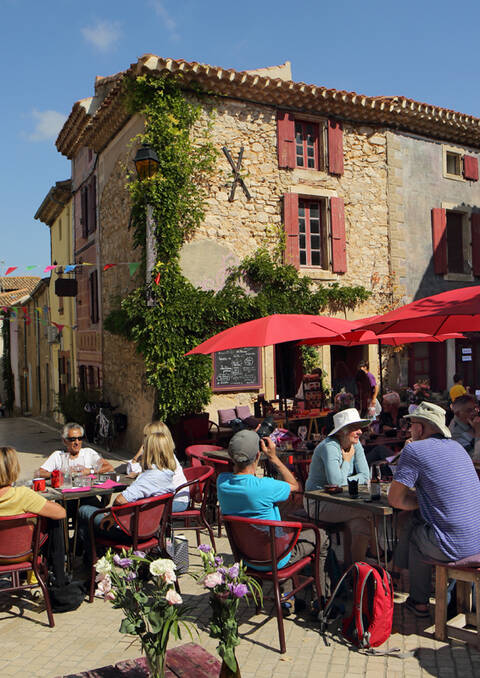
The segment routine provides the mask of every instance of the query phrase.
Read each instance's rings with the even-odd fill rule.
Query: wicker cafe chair
[[[167,524],[170,519],[173,493],[168,493],[163,495],[146,498],[138,501],[115,505],[104,509],[99,509],[92,514],[89,521],[89,531],[92,554],[92,564],[89,597],[89,602],[93,602],[96,576],[95,564],[98,558],[97,553],[97,545],[106,549],[111,548],[119,552],[131,549],[147,552],[157,546],[166,555],[165,534]],[[100,514],[111,514],[121,531],[118,540],[94,533],[94,518]]]
[[[30,513],[26,513],[14,516],[0,517],[0,576],[9,575],[11,579],[11,586],[0,589],[1,594],[16,590],[40,586],[44,597],[47,614],[50,627],[54,627],[54,619],[48,591],[45,581],[48,573],[46,561],[40,553],[40,547],[46,541],[45,520],[37,515]],[[20,583],[20,574],[33,571],[39,584]],[[12,564],[12,560],[18,561]]]
[[[200,545],[200,534],[205,528],[208,532],[213,549],[216,550],[215,541],[213,531],[206,517],[206,507],[209,494],[210,479],[214,474],[214,467],[201,465],[202,466],[193,466],[184,469],[184,474],[186,478],[187,482],[178,487],[175,492],[176,496],[184,487],[189,487],[190,498],[189,505],[185,511],[171,513],[172,521],[184,521],[183,530],[196,530],[197,545]],[[191,520],[196,524],[190,525]]]
[[[284,625],[281,604],[299,591],[314,582],[318,599],[323,595],[319,578],[320,548],[321,537],[318,528],[312,524],[295,522],[263,520],[225,515],[223,519],[234,558],[238,561],[243,560],[247,565],[247,573],[261,582],[268,581],[273,583],[275,606],[280,643],[280,653],[286,653]],[[288,564],[279,569],[277,563],[292,551],[303,529],[314,529],[316,537],[315,549],[312,554],[301,559],[292,565]],[[293,588],[291,592],[281,595],[280,585],[288,580],[292,580]],[[301,571],[310,564],[313,575],[300,575]],[[252,568],[252,566],[267,568],[263,571]]]

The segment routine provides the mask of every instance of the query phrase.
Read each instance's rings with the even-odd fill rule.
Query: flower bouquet
[[[198,582],[203,584],[211,592],[210,603],[212,610],[212,615],[209,627],[210,636],[219,640],[217,650],[223,662],[220,676],[240,676],[239,670],[235,655],[235,647],[239,644],[237,612],[240,601],[250,593],[257,605],[262,603],[262,592],[261,585],[252,577],[246,574],[246,568],[242,562],[236,563],[229,567],[225,566],[222,557],[217,555],[209,545],[199,545],[199,550],[201,551],[203,571],[200,575],[194,575]]]
[[[181,625],[192,636],[190,626],[182,619],[187,611],[174,587],[176,579],[175,571],[176,565],[169,559],[149,560],[142,551],[122,551],[122,555],[115,554],[109,549],[104,557],[100,558],[95,565],[97,586],[96,595],[112,602],[114,608],[122,609],[125,615],[119,629],[121,633],[134,634],[138,636],[146,656],[152,678],[163,678],[165,674],[165,661],[169,634],[172,633],[176,639],[181,638]]]

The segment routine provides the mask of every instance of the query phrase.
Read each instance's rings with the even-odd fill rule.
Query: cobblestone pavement
[[[287,653],[280,656],[276,621],[270,603],[266,603],[267,615],[263,612],[257,615],[253,606],[242,605],[240,616],[241,643],[236,650],[243,678],[262,678],[272,676],[283,678],[338,678],[345,676],[372,678],[423,678],[430,675],[445,678],[468,678],[480,675],[480,652],[459,642],[443,643],[434,640],[426,631],[432,620],[418,620],[403,608],[404,595],[397,592],[392,636],[382,649],[398,647],[402,652],[415,650],[415,655],[405,659],[361,654],[336,636],[328,647],[318,633],[318,624],[307,617],[292,615],[285,619]],[[112,609],[110,604],[98,599],[92,604],[84,603],[75,611],[55,615],[55,628],[49,629],[42,598],[7,596],[0,597],[0,624],[1,632],[0,677],[50,678],[110,664],[120,660],[140,656],[139,644],[118,632],[122,611]],[[26,477],[53,448],[57,436],[36,419],[0,419],[0,444],[11,444],[21,451],[22,470]],[[208,636],[209,607],[207,594],[188,574],[180,578],[181,595],[192,608],[192,620],[199,634],[194,639],[214,655],[217,642]],[[189,539],[191,571],[200,563],[194,537]],[[223,536],[218,542],[218,550],[227,558],[231,558],[227,540]],[[170,647],[190,640],[188,636],[181,641],[170,641]]]

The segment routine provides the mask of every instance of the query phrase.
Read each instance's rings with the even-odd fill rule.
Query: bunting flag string
[[[42,269],[44,274],[60,269],[65,273],[70,273],[83,266],[96,266],[96,263],[86,262],[80,262],[82,263],[66,264],[56,264],[48,265]],[[115,263],[108,263],[103,265],[103,271],[106,271],[112,268],[123,265],[128,266],[131,278],[136,272],[140,266],[140,262],[117,262]],[[6,270],[4,276],[8,276],[18,269],[18,266],[9,266]],[[36,264],[34,265],[28,265],[25,267],[28,272],[36,268],[42,267]]]

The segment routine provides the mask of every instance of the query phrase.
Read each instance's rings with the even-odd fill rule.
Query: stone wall
[[[292,191],[306,196],[343,197],[345,202],[347,253],[348,268],[346,274],[340,275],[327,271],[310,269],[304,273],[324,283],[337,282],[342,285],[361,285],[373,290],[373,296],[355,315],[364,316],[377,312],[386,289],[376,283],[389,279],[386,144],[386,133],[374,128],[344,124],[344,174],[340,177],[310,170],[279,170],[277,156],[276,110],[272,107],[225,99],[202,100],[203,114],[195,129],[195,134],[202,135],[207,124],[211,124],[211,138],[219,152],[215,173],[209,184],[206,219],[184,248],[182,263],[186,275],[203,288],[221,287],[230,262],[241,260],[262,245],[272,248],[282,227],[282,196]],[[125,168],[132,156],[127,143],[141,129],[142,119],[134,118],[101,155],[98,167],[101,235],[101,263],[137,261],[141,253],[133,250],[131,234],[127,227],[130,210],[129,199],[125,186]],[[139,442],[140,432],[153,407],[152,391],[144,388],[144,372],[142,362],[129,343],[105,332],[103,354],[105,394],[120,405],[120,409],[129,415],[129,430],[127,438],[132,447]],[[140,281],[130,279],[127,266],[118,266],[102,274],[102,303],[104,315]],[[234,202],[228,201],[233,175],[229,164],[221,149],[227,147],[235,162],[242,145],[244,150],[241,172],[252,197],[249,201],[237,185]],[[208,410],[216,421],[216,410],[238,404],[252,404],[256,392],[214,394]],[[188,248],[195,244],[195,257],[202,259],[202,242],[207,256],[213,240],[218,246],[218,256],[208,277],[196,266],[188,265]],[[330,372],[330,352],[326,346],[322,351],[324,366]],[[271,374],[261,391],[271,391]]]

